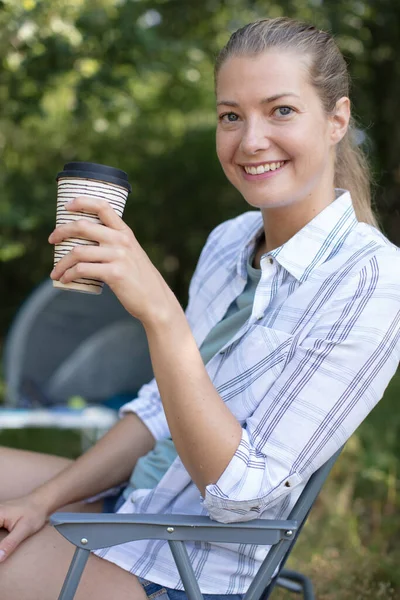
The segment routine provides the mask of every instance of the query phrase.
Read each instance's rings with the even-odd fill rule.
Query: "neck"
[[[313,219],[335,199],[335,193],[333,188],[332,192],[322,196],[323,200],[317,203],[311,202],[309,197],[293,205],[271,208],[266,208],[261,210],[263,218],[265,237],[263,241],[263,252],[268,252],[284,244]]]

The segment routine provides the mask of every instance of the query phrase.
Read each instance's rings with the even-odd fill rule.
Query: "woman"
[[[286,517],[311,474],[344,443],[381,397],[400,360],[400,263],[398,250],[378,231],[370,205],[367,174],[359,151],[353,146],[346,64],[329,34],[285,18],[253,23],[235,33],[219,56],[216,67],[217,151],[223,170],[251,207],[258,208],[218,226],[207,240],[191,283],[186,314],[127,226],[105,204],[79,197],[67,208],[98,213],[105,227],[82,221],[57,227],[48,240],[52,243],[77,235],[98,241],[98,247],[81,247],[60,261],[51,276],[66,283],[79,276],[101,279],[109,284],[128,311],[144,323],[156,379],[141,389],[139,398],[123,407],[121,421],[85,455],[67,467],[60,459],[29,456],[30,479],[25,472],[0,508],[0,517],[6,530],[0,543],[3,559],[0,569],[0,596],[3,600],[56,598],[72,554],[71,545],[44,523],[50,513],[126,481],[138,458],[150,451],[156,441],[172,437],[179,456],[153,490],[135,490],[121,508],[121,512],[208,514],[220,522]],[[150,593],[170,595],[168,588],[183,589],[166,544],[140,541],[91,555],[76,598],[144,599]],[[235,597],[244,593],[267,549],[259,546],[188,545],[202,593]],[[7,463],[15,475],[19,470],[22,456],[9,450]],[[160,585],[147,588],[135,575]]]

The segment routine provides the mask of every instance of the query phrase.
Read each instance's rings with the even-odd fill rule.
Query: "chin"
[[[295,203],[296,199],[292,196],[282,195],[276,195],[272,194],[267,197],[257,197],[248,195],[247,198],[244,194],[243,196],[247,203],[251,206],[258,209],[266,209],[286,207],[291,205]]]

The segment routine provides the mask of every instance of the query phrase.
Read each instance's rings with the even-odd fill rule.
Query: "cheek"
[[[288,154],[292,159],[294,168],[299,174],[303,173],[305,174],[312,170],[319,169],[323,163],[325,165],[327,154],[327,148],[320,135],[314,135],[309,130],[306,135],[302,134],[296,136],[294,135],[290,137],[284,147]]]
[[[217,156],[221,163],[222,152],[221,139],[217,132],[216,137],[216,150]]]
[[[231,131],[229,135],[225,132],[217,132],[216,139],[216,147],[217,155],[221,163],[225,163],[233,159],[237,146],[237,137]]]
[[[230,159],[231,157],[229,151],[229,149],[225,146],[221,144],[217,144],[217,155],[220,163],[224,171],[226,171],[227,166],[229,168]]]

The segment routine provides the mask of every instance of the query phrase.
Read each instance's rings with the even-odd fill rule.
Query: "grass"
[[[400,598],[400,506],[398,460],[400,453],[400,412],[397,407],[400,396],[400,373],[391,382],[382,400],[348,442],[342,455],[336,464],[317,501],[287,566],[303,572],[313,579],[318,600],[396,600]],[[12,430],[0,432],[0,444],[8,446],[42,451],[75,458],[80,452],[80,436],[74,431],[36,430]],[[273,594],[274,600],[288,600],[295,597],[288,592],[276,588]]]

